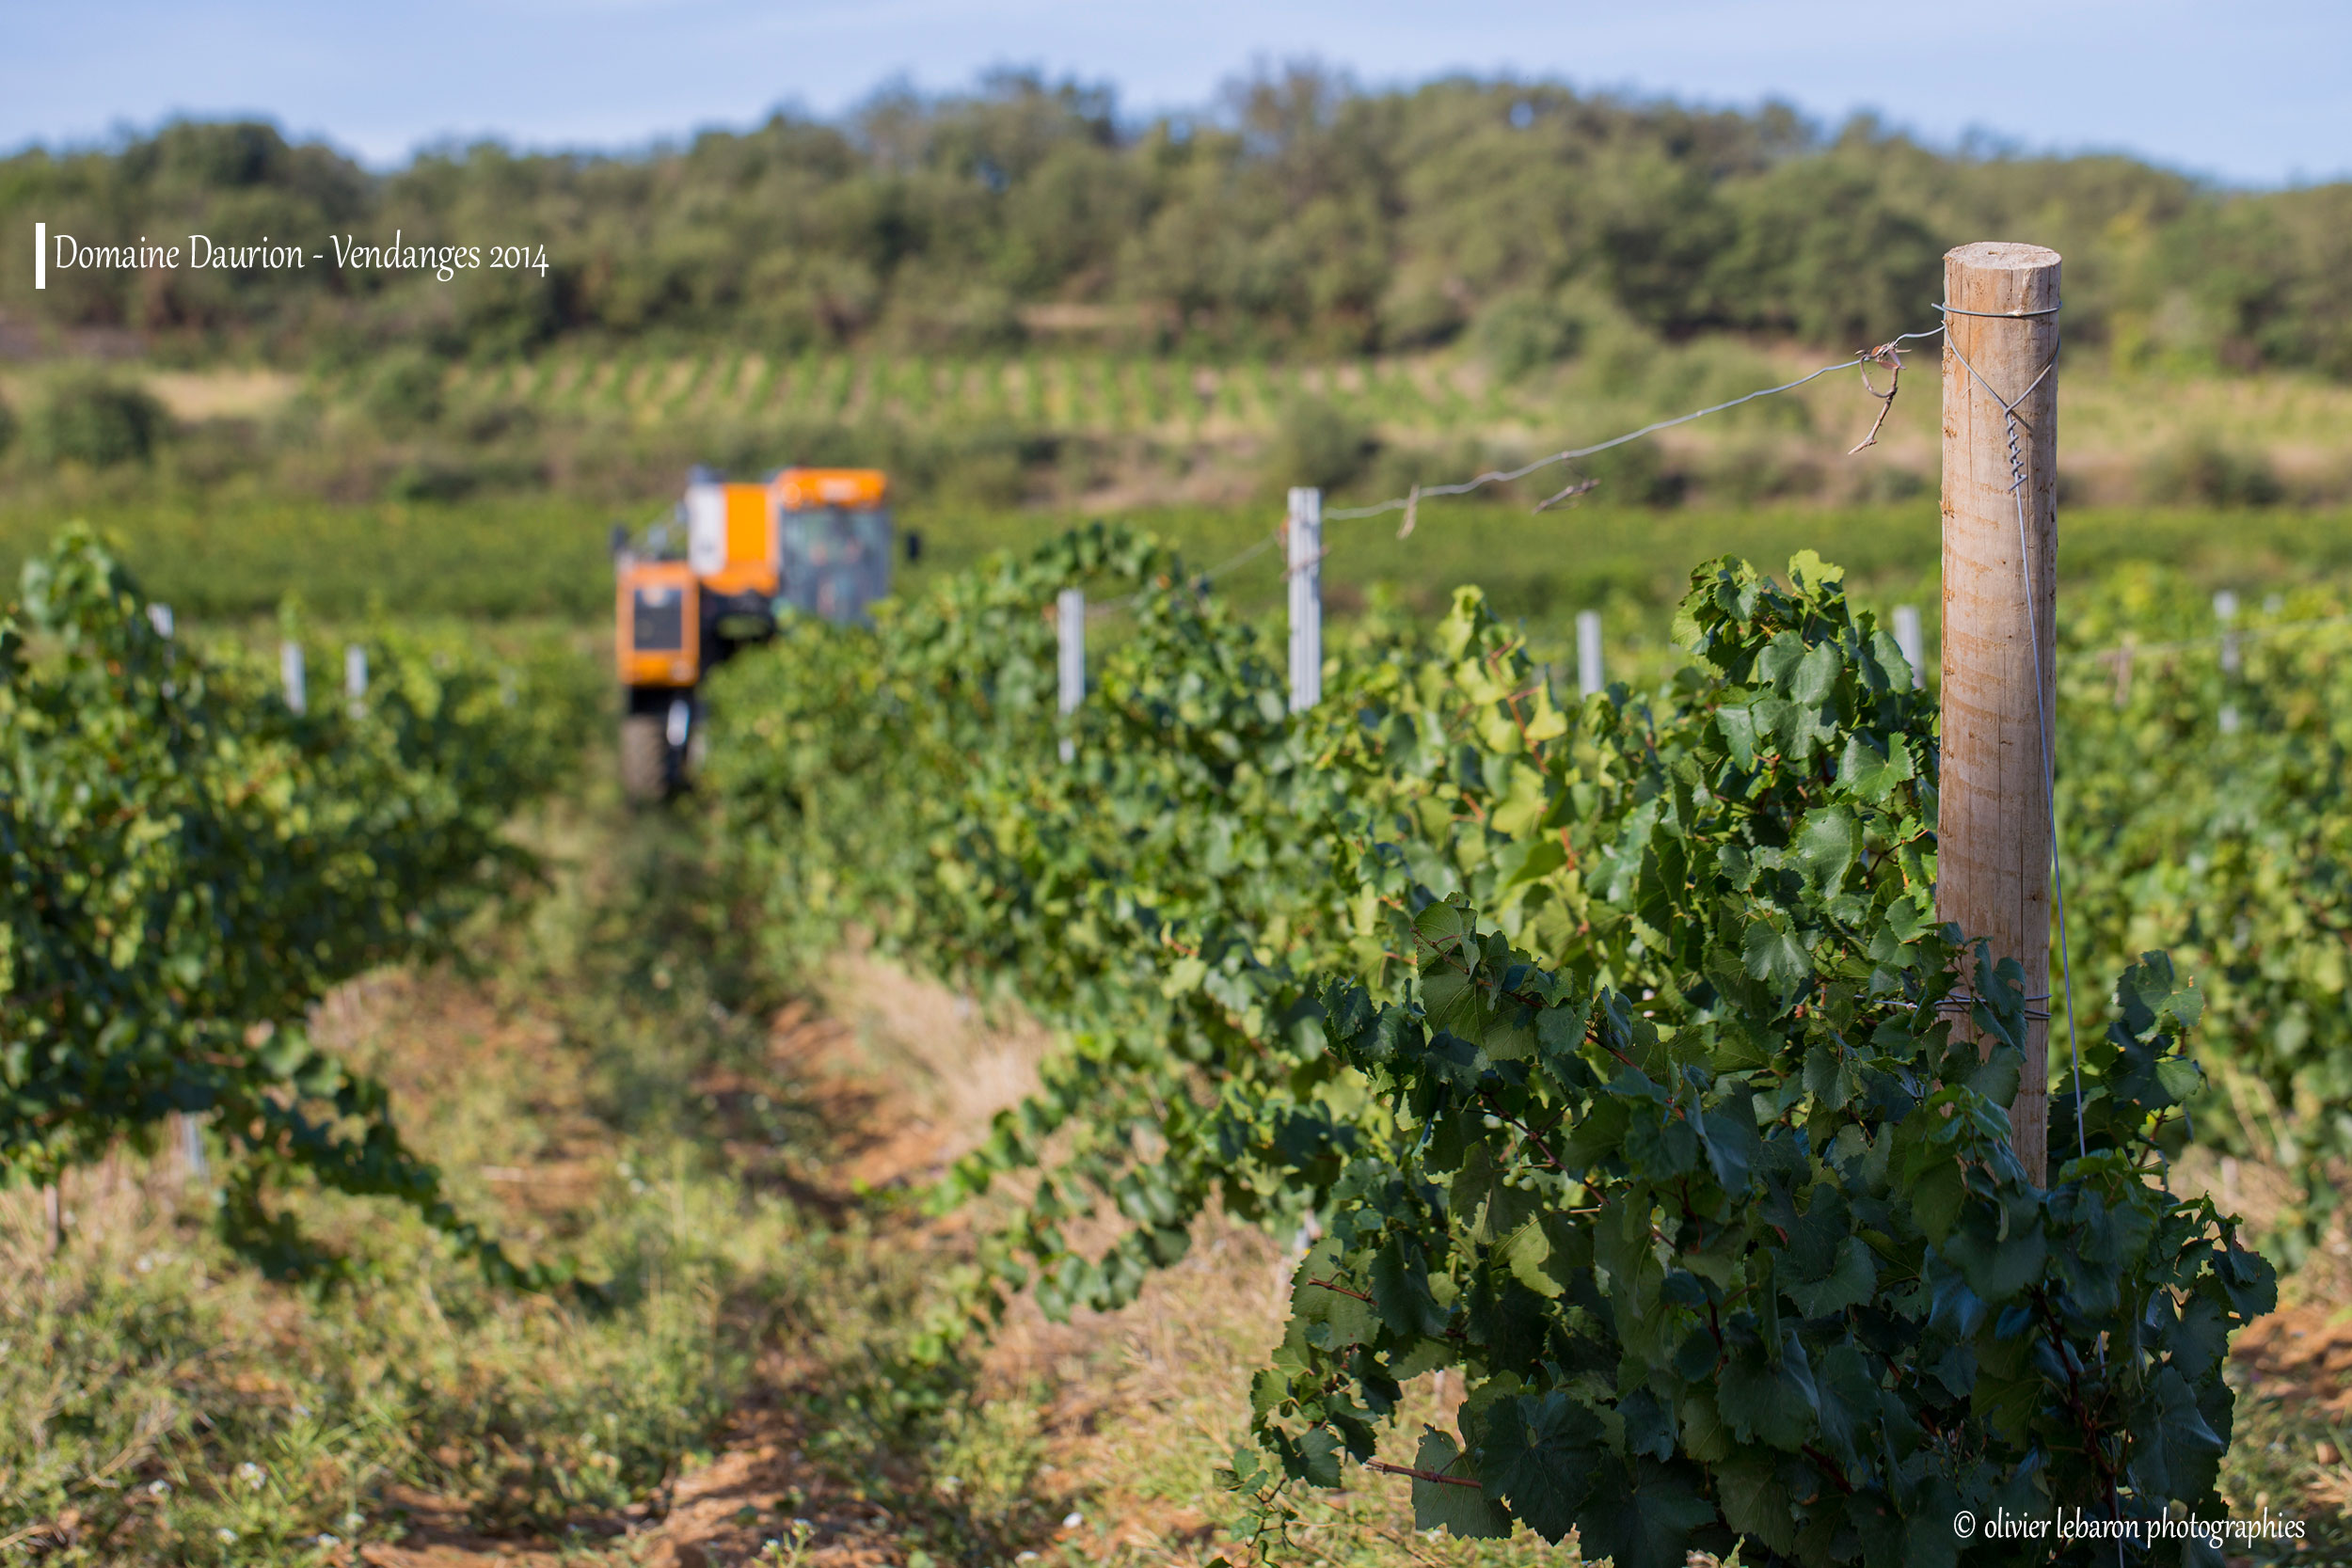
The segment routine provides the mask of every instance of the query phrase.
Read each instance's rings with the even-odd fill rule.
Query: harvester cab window
[[[826,505],[788,512],[781,518],[782,602],[827,620],[861,622],[866,619],[866,606],[887,592],[891,551],[891,515],[885,507],[849,508]]]
[[[786,555],[807,566],[820,568],[856,563],[862,552],[852,515],[836,507],[817,507],[787,515],[784,523]]]
[[[633,595],[631,635],[633,648],[645,652],[668,652],[683,650],[685,635],[683,592],[675,585],[656,585],[638,588]]]

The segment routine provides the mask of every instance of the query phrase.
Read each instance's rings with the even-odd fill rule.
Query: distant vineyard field
[[[1471,361],[1393,358],[1310,365],[1226,364],[1154,357],[1036,354],[982,360],[816,354],[780,358],[755,353],[655,356],[630,351],[609,356],[573,351],[536,361],[453,368],[446,385],[452,400],[469,404],[514,403],[573,415],[621,413],[645,422],[744,415],[854,421],[872,417],[1006,422],[1111,435],[1146,433],[1200,437],[1263,429],[1300,397],[1322,398],[1371,421],[1414,431],[1479,430],[1542,418],[1550,400],[1528,386],[1495,381]],[[354,372],[329,384],[345,396],[364,395],[365,372]]]
[[[198,619],[265,616],[288,594],[329,619],[363,615],[373,604],[397,613],[602,624],[611,601],[606,531],[615,518],[642,521],[669,504],[669,495],[651,494],[628,510],[568,496],[475,498],[451,503],[321,503],[256,497],[22,507],[0,515],[0,572],[12,576],[63,521],[83,516],[115,540],[153,594]],[[1918,603],[1933,626],[1939,559],[1934,504],[1922,500],[1845,509],[1594,506],[1534,517],[1513,506],[1426,507],[1411,538],[1398,540],[1392,518],[1331,524],[1325,580],[1334,614],[1346,618],[1385,594],[1421,611],[1438,610],[1454,582],[1482,580],[1499,614],[1526,619],[1540,638],[1565,638],[1577,610],[1604,610],[1613,658],[1663,656],[1671,611],[1691,561],[1737,549],[1766,557],[1814,545],[1848,563],[1856,592],[1874,604]],[[2340,511],[2070,509],[2060,522],[2061,568],[2082,578],[2137,560],[2176,566],[2202,586],[2264,590],[2352,571],[2352,517]],[[901,522],[925,541],[920,562],[897,567],[899,589],[912,593],[998,548],[1035,546],[1087,515],[1057,510],[972,507],[921,499],[900,507]],[[1226,561],[1270,537],[1279,510],[1256,505],[1138,508],[1110,515],[1152,531],[1201,564]],[[1268,548],[1217,579],[1216,592],[1242,609],[1270,608],[1282,594],[1278,553]]]
[[[752,352],[569,348],[533,359],[452,366],[441,389],[452,409],[526,407],[552,418],[621,419],[642,428],[716,422],[961,424],[1192,444],[1260,436],[1278,428],[1302,401],[1321,402],[1386,439],[1526,441],[1532,451],[1770,384],[1834,355],[1717,337],[1616,356],[1603,347],[1573,363],[1511,375],[1465,354],[1398,355],[1322,361],[1218,360],[1036,347],[989,357],[828,352],[779,356]],[[2215,441],[2233,451],[2266,451],[2288,478],[2325,487],[2340,477],[2327,464],[2352,412],[2352,388],[2298,376],[2167,378],[2158,408],[2151,408],[2150,377],[2106,373],[2094,362],[2074,366],[2062,403],[2071,462],[2087,480],[2113,486],[2185,442]],[[1851,377],[1834,376],[1785,398],[1736,412],[1682,438],[1706,446],[1779,438],[1843,452],[1875,410]],[[1934,397],[1899,398],[1871,462],[1925,459],[1936,436]],[[379,368],[372,361],[321,383],[327,400],[365,402]]]

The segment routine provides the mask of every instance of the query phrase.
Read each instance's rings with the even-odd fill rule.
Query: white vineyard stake
[[[307,682],[303,647],[297,642],[290,640],[281,642],[280,655],[281,685],[286,705],[296,716],[307,713]]]
[[[1925,663],[1921,619],[1917,606],[1904,604],[1896,607],[1893,613],[1895,639],[1910,669],[1914,689],[1924,689]]]
[[[1058,711],[1065,717],[1075,713],[1084,699],[1086,682],[1085,647],[1086,597],[1082,589],[1063,589],[1057,596]],[[1074,738],[1065,736],[1058,744],[1061,760],[1066,764],[1074,760]]]
[[[146,614],[156,635],[166,640],[173,639],[175,624],[173,612],[168,603],[151,602],[146,608]]]
[[[368,659],[364,646],[353,643],[346,645],[344,659],[344,684],[349,711],[357,718],[363,709],[363,701],[369,686]]]
[[[1291,712],[1302,712],[1320,704],[1322,653],[1320,583],[1322,498],[1318,487],[1293,487],[1288,492],[1288,564],[1290,631],[1289,657]]]
[[[1598,610],[1580,611],[1576,620],[1580,690],[1582,696],[1589,697],[1601,691],[1605,684],[1602,636],[1602,617]]]
[[[2224,628],[2220,638],[2219,663],[2224,676],[2233,676],[2239,673],[2242,663],[2240,645],[2234,624],[2238,610],[2238,599],[2233,592],[2225,589],[2217,592],[2213,597],[2213,610]],[[2240,718],[2233,704],[2224,701],[2217,715],[2221,733],[2228,736],[2237,732]]]

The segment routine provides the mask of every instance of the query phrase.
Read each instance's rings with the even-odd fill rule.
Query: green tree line
[[[850,343],[946,352],[1005,350],[1040,332],[1087,331],[1146,347],[1225,354],[1325,355],[1406,350],[1467,339],[1504,370],[1571,356],[1596,333],[1752,331],[1844,347],[1931,323],[1944,248],[1988,235],[2046,243],[2067,254],[2070,340],[2105,344],[2126,362],[2352,371],[2352,183],[2248,194],[2118,155],[2047,156],[1927,146],[1864,118],[1826,131],[1782,105],[1743,112],[1580,93],[1556,83],[1456,77],[1380,92],[1303,67],[1238,80],[1202,115],[1123,119],[1108,90],[1006,71],[948,96],[885,88],[836,122],[780,111],[764,124],[632,152],[524,152],[492,142],[432,149],[384,173],[258,122],[182,121],[106,149],[25,150],[0,162],[0,214],[15,233],[40,220],[87,243],[293,240],[327,257],[298,271],[56,272],[38,308],[22,272],[0,281],[0,309],[22,321],[130,329],[191,356],[229,348],[294,362],[358,356],[397,341],[469,357],[526,352],[567,336],[726,341],[785,351]],[[545,270],[337,271],[328,236],[386,244],[544,246]]]

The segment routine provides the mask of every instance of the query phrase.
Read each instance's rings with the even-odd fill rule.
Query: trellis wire
[[[1651,423],[1597,443],[1551,454],[1513,469],[1489,471],[1456,483],[1413,486],[1407,495],[1361,507],[1323,510],[1321,521],[1355,520],[1404,510],[1406,517],[1398,537],[1407,537],[1413,531],[1422,499],[1464,495],[1493,483],[1510,483],[1546,467],[1602,452],[1661,431],[1716,414],[1764,398],[1792,390],[1837,371],[1890,364],[1899,372],[1901,345],[1940,336],[1946,330],[1940,325],[1922,331],[1905,333],[1781,385],[1758,389],[1715,404]],[[1225,576],[1282,543],[1283,535],[1279,530],[1199,573],[1194,580],[1203,585]],[[1595,487],[1595,482],[1585,481],[1571,484],[1535,506],[1537,512]],[[1133,604],[1133,594],[1093,605],[1091,614],[1111,614]],[[1869,392],[1882,403],[1878,422],[1882,424],[1895,389],[1881,394],[1873,386]]]
[[[1491,470],[1454,483],[1414,486],[1408,494],[1366,506],[1326,511],[1326,520],[1360,519],[1402,510],[1408,514],[1400,536],[1410,533],[1420,499],[1466,494],[1493,483],[1512,483],[1549,467],[1597,454],[1658,432],[1725,411],[1753,401],[1792,390],[1835,372],[1891,363],[1899,366],[1902,344],[1937,336],[1946,330],[1940,325],[1923,331],[1904,333],[1874,348],[1856,351],[1854,355],[1783,384],[1758,389],[1726,401],[1650,423],[1597,443],[1557,452],[1508,470]],[[1536,505],[1539,512],[1589,484],[1574,485]],[[1893,393],[1880,394],[1872,388],[1871,394],[1885,403]]]

